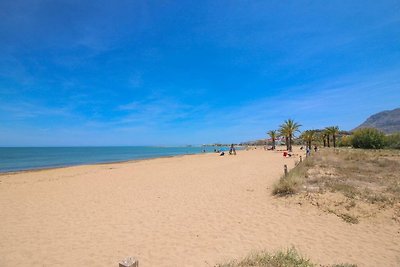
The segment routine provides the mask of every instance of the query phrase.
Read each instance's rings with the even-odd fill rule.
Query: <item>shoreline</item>
[[[113,161],[102,162],[86,163],[79,164],[65,165],[56,166],[42,167],[12,171],[1,171],[0,169],[0,176],[9,175],[14,175],[22,173],[38,172],[42,171],[51,170],[61,169],[75,167],[89,166],[104,165],[114,164],[125,163],[130,163],[149,160],[152,160],[160,158],[170,158],[188,156],[213,153],[214,152],[208,152],[204,153],[195,153],[176,155],[170,155],[144,158],[136,159],[125,160]]]
[[[189,153],[172,155],[152,156],[142,158],[132,159],[109,161],[92,162],[82,163],[70,164],[60,165],[48,166],[33,168],[24,169],[18,170],[4,171],[0,170],[0,176],[5,175],[11,175],[21,173],[30,172],[34,172],[46,170],[59,169],[72,167],[83,166],[97,165],[106,164],[123,163],[128,162],[133,162],[145,160],[150,160],[160,158],[170,158],[175,157],[195,155],[210,154],[218,154],[215,152],[211,151],[207,151],[205,152]],[[236,149],[237,151],[244,150],[244,146],[237,146]]]

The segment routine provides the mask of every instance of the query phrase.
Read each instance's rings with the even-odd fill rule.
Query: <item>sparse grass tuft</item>
[[[355,217],[347,213],[345,213],[337,215],[342,218],[345,222],[347,222],[351,224],[358,224],[359,222],[358,218]]]
[[[279,181],[279,182],[274,185],[273,190],[273,194],[276,195],[281,196],[285,196],[295,194],[298,190],[301,183],[301,181],[299,177],[287,176],[289,177],[282,177]]]
[[[303,257],[298,253],[296,249],[292,248],[283,251],[279,251],[274,254],[269,253],[264,251],[259,253],[255,253],[251,254],[242,260],[240,261],[234,261],[224,264],[216,265],[219,267],[249,267],[251,266],[264,267],[312,267],[317,266],[310,261],[310,260]]]
[[[315,160],[314,162],[313,158],[309,157],[307,158],[303,161],[304,166],[307,167],[311,167],[315,166]]]
[[[346,264],[335,264],[330,267],[357,267],[357,265],[355,264],[350,264],[344,263]]]
[[[341,213],[336,210],[333,210],[328,208],[327,211],[333,214],[334,214],[339,217],[344,221],[351,224],[357,224],[359,223],[359,219],[356,217],[348,213]]]
[[[353,186],[339,181],[335,181],[335,182],[330,181],[325,184],[331,191],[332,192],[336,192],[338,191],[342,193],[347,197],[353,199],[355,198],[358,192],[356,188]]]
[[[394,204],[394,199],[393,199],[386,195],[382,193],[374,193],[373,191],[366,189],[364,192],[364,196],[366,201],[372,204],[386,204],[390,205]]]
[[[353,208],[356,207],[356,202],[353,200],[352,200],[348,203],[347,204],[345,207],[347,211],[348,209],[348,211]]]
[[[399,195],[400,197],[400,181],[394,181],[391,185],[387,187],[386,191],[389,192],[393,193],[391,194]]]
[[[228,263],[215,265],[218,267],[274,267],[311,267],[322,266],[311,262],[311,261],[303,256],[294,248],[291,248],[284,251],[279,251],[274,254],[271,254],[265,251],[257,253],[253,253],[243,259],[239,261],[232,261]],[[350,264],[337,264],[331,266],[342,267],[357,267],[356,265]]]
[[[306,173],[308,168],[307,166],[313,166],[313,164],[311,160],[307,159],[300,163],[296,166],[296,167],[289,171],[287,176],[282,176],[279,181],[275,184],[274,183],[273,192],[274,195],[283,196],[291,195],[296,193],[299,192],[301,186],[304,182],[304,178],[308,176],[307,175]]]

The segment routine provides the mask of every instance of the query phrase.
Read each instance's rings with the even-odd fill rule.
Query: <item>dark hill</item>
[[[371,116],[363,123],[354,129],[355,130],[361,128],[371,127],[376,128],[384,132],[390,134],[388,133],[400,132],[400,108],[395,109],[387,111],[383,111],[375,114]]]

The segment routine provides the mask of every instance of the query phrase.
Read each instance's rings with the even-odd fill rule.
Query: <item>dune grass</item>
[[[257,253],[253,253],[241,260],[235,260],[227,263],[215,265],[218,267],[249,267],[253,266],[262,267],[311,267],[322,266],[322,265],[311,262],[311,260],[303,256],[294,248],[288,248],[290,249],[278,251],[272,254],[266,251],[262,251]],[[353,264],[337,264],[328,266],[335,267],[357,267]]]
[[[354,224],[359,223],[359,217],[356,213],[357,209],[366,216],[365,213],[360,211],[360,206],[371,205],[375,205],[379,209],[383,209],[386,207],[393,207],[396,203],[400,203],[400,151],[396,150],[376,150],[344,149],[323,149],[305,160],[290,171],[286,177],[282,177],[273,187],[273,194],[279,196],[287,196],[300,193],[317,194],[331,193],[342,195],[345,199],[344,203],[335,204],[337,208],[329,207],[331,206],[322,207],[325,211],[335,214],[346,222]],[[319,208],[321,203],[319,200],[318,204]]]
[[[294,194],[299,192],[301,187],[304,183],[304,181],[307,175],[307,171],[310,166],[313,166],[313,162],[312,159],[306,159],[301,163],[297,164],[293,169],[289,171],[287,176],[282,176],[278,182],[274,184],[273,189],[273,195],[285,196]]]
[[[344,221],[351,224],[357,224],[359,223],[359,219],[355,216],[351,214],[344,212],[339,212],[335,210],[331,209],[328,208],[327,211],[334,214],[339,217]]]

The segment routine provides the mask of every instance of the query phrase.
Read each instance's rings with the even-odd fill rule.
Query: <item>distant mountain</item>
[[[354,129],[355,130],[361,128],[371,127],[376,128],[384,132],[390,134],[388,133],[400,132],[400,108],[395,109],[387,111],[383,111],[375,114],[371,116],[363,123]]]

